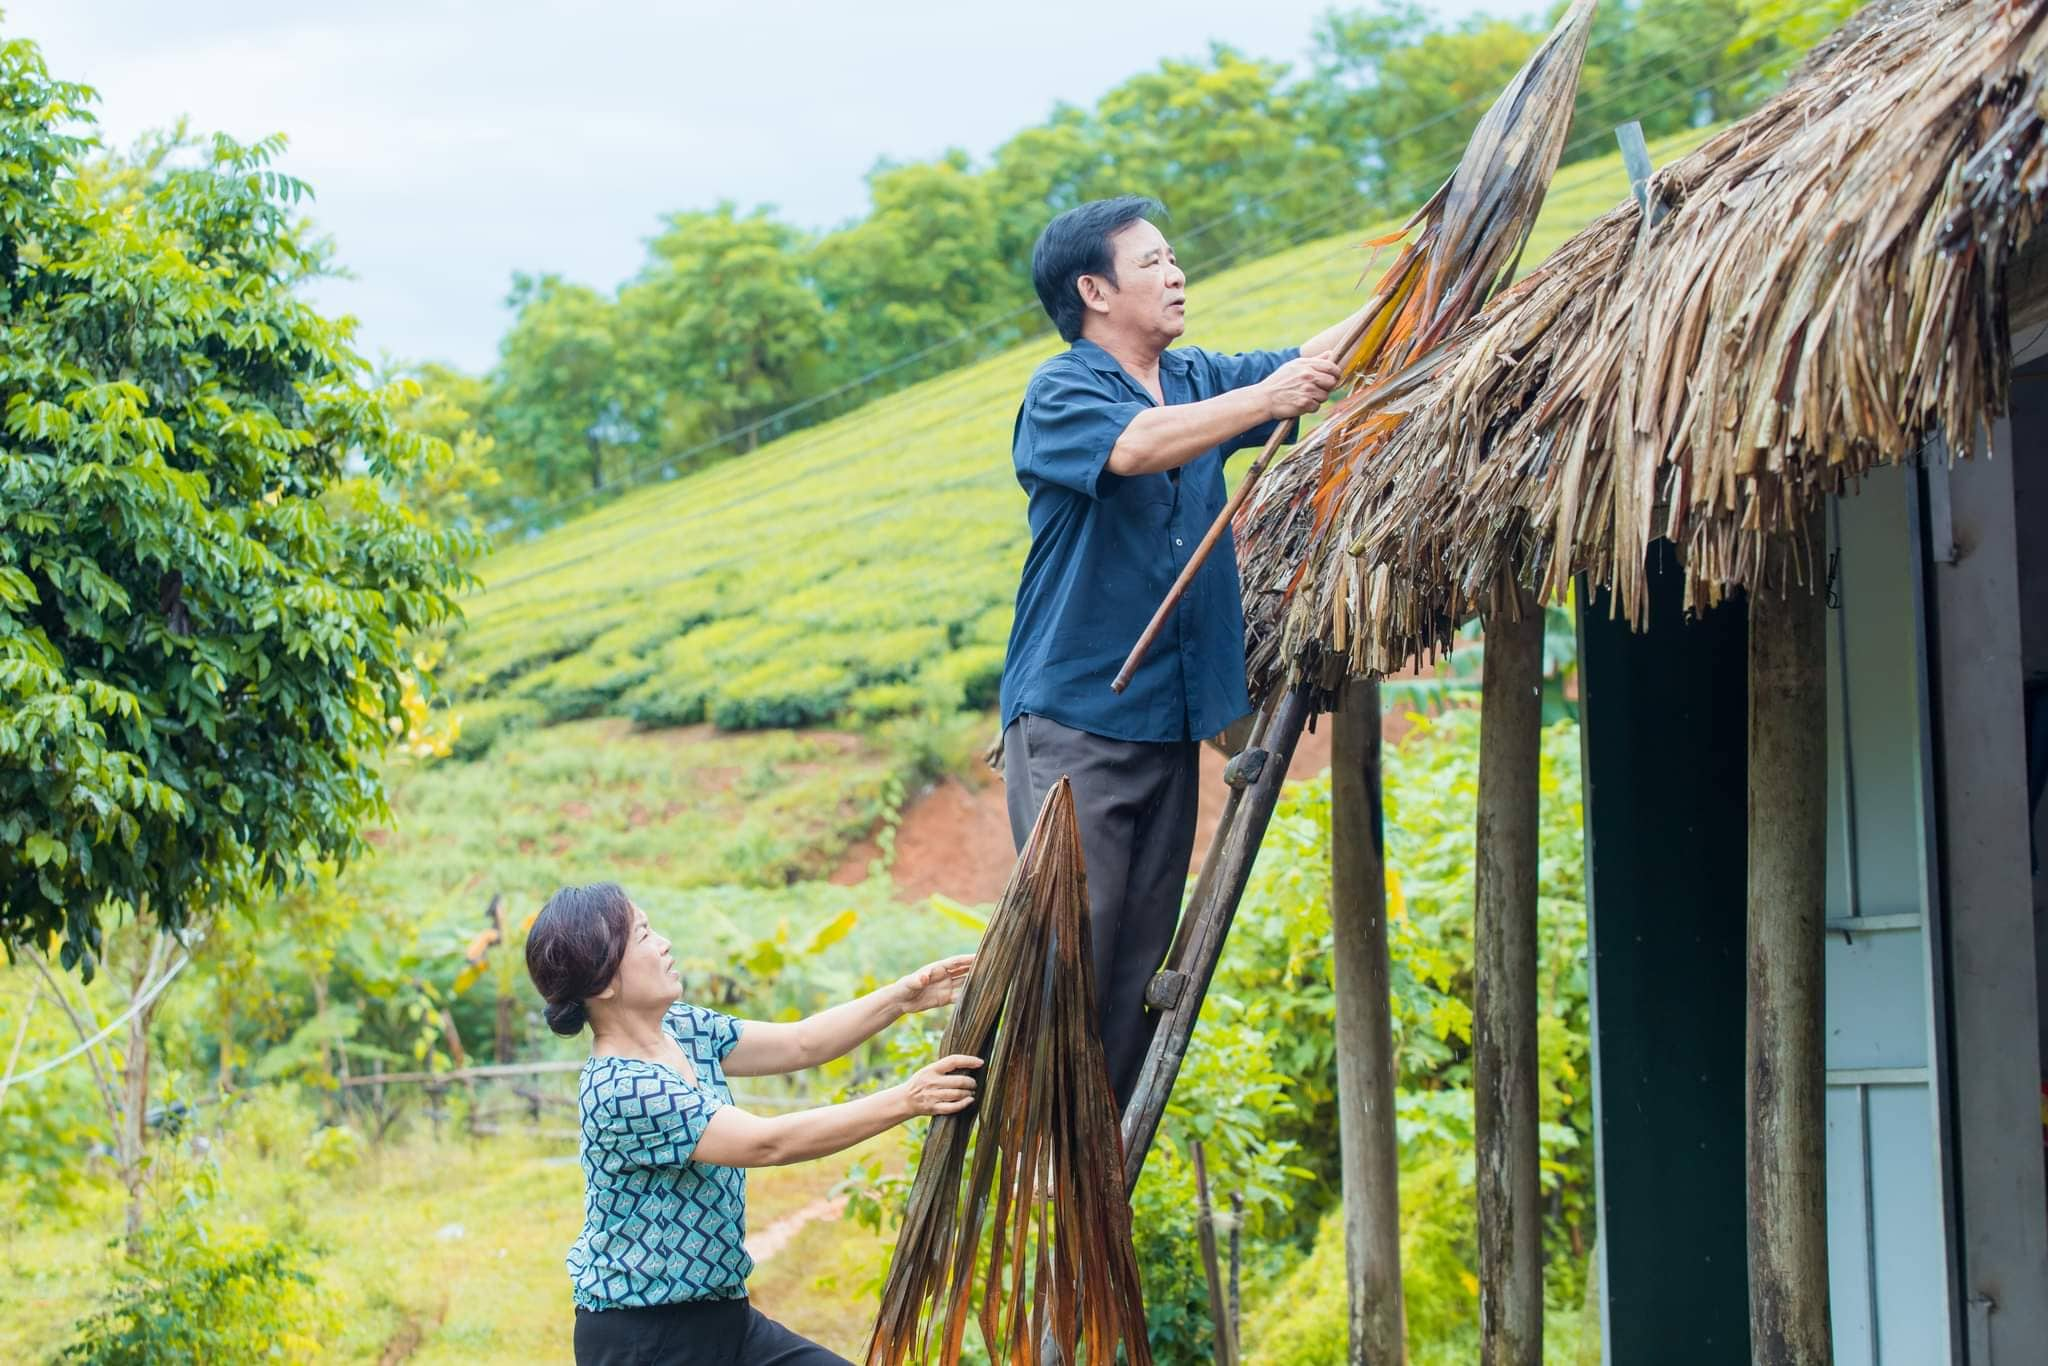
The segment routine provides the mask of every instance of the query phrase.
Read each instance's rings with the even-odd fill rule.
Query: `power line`
[[[137,1013],[148,1007],[193,960],[189,951],[178,963],[133,1000],[125,1011],[94,1035],[62,1054],[8,1080],[7,1086],[20,1085],[32,1081],[83,1054],[112,1035]]]

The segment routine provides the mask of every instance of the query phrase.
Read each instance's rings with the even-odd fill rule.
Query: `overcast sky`
[[[187,114],[198,132],[223,131],[247,141],[281,130],[292,139],[285,167],[314,186],[314,214],[356,279],[321,286],[322,305],[359,316],[367,353],[487,368],[508,315],[502,303],[513,270],[552,271],[607,289],[634,271],[660,214],[718,203],[769,204],[802,226],[827,229],[865,211],[864,175],[879,157],[916,160],[958,145],[979,157],[1062,100],[1082,104],[1166,56],[1199,56],[1215,38],[1255,55],[1298,62],[1326,0],[1179,0],[1167,6],[1043,0],[1021,5],[771,0],[361,0],[345,5],[266,0],[0,0],[6,32],[38,40],[55,75],[95,86],[104,138],[118,146]],[[1519,12],[1527,5],[1440,0],[1431,7],[1450,20],[1478,11]]]

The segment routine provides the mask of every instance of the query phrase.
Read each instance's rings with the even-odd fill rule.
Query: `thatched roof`
[[[2039,220],[2048,170],[2043,148],[2048,0],[1913,0],[1878,10],[1757,112],[1654,176],[1651,227],[1630,199],[1578,235],[1405,375],[1378,385],[1371,405],[1341,410],[1262,480],[1237,521],[1255,695],[1302,673],[1381,673],[1441,651],[1508,573],[1554,600],[1577,572],[1614,591],[1616,608],[1640,626],[1647,609],[1646,550],[1659,537],[1679,547],[1693,607],[1784,573],[1801,578],[1813,552],[1788,534],[1825,493],[1849,490],[1867,469],[1912,459],[1934,431],[1976,434],[2005,406],[2009,351],[2004,292],[2011,256]]]

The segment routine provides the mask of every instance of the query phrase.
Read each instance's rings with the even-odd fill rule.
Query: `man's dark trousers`
[[[1171,946],[1193,848],[1199,783],[1199,742],[1137,742],[1106,739],[1027,712],[1005,730],[1002,761],[1012,838],[1021,851],[1049,788],[1064,775],[1071,780],[1086,867],[1100,1033],[1119,1110],[1129,1104],[1158,1020],[1144,1006],[1145,989]]]

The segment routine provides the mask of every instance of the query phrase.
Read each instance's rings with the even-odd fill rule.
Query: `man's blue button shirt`
[[[1109,454],[1128,423],[1155,402],[1103,348],[1083,339],[1039,367],[1028,385],[1013,433],[1013,464],[1028,501],[1031,543],[1022,574],[1001,689],[1002,725],[1027,712],[1114,740],[1173,741],[1211,737],[1251,709],[1246,687],[1242,609],[1234,543],[1227,529],[1122,695],[1109,686],[1156,608],[1226,502],[1223,459],[1235,450],[1265,442],[1273,424],[1256,427],[1169,472],[1122,477],[1107,470]],[[1160,356],[1160,383],[1167,405],[1205,400],[1259,382],[1299,353],[1295,349],[1225,355],[1179,346]]]

